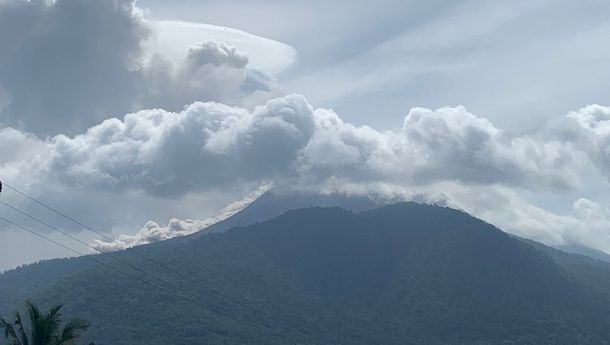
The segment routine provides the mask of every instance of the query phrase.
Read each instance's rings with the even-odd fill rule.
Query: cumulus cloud
[[[576,202],[573,214],[561,215],[536,207],[528,198],[531,193],[576,193],[587,185],[591,172],[607,177],[604,153],[608,151],[607,108],[599,106],[587,107],[559,119],[557,125],[539,133],[516,136],[505,133],[488,121],[469,112],[462,106],[435,109],[415,108],[408,112],[400,129],[383,131],[346,122],[331,110],[312,107],[303,96],[291,95],[271,100],[253,110],[211,102],[196,102],[179,112],[154,109],[127,114],[121,119],[109,119],[76,136],[59,135],[44,141],[14,129],[4,129],[6,145],[22,147],[28,153],[3,157],[0,172],[8,178],[31,181],[29,188],[46,188],[50,186],[108,193],[135,193],[165,200],[177,200],[185,196],[274,182],[275,188],[328,192],[392,195],[396,198],[440,201],[464,209],[512,232],[552,243],[576,243],[591,223],[583,211],[603,215],[594,219],[606,219],[604,213],[583,201]],[[174,220],[166,227],[150,224],[134,237],[123,237],[118,247],[191,232],[204,227],[207,222]],[[599,242],[596,246],[610,249],[610,243]],[[602,222],[593,227],[601,232]]]
[[[403,128],[407,137],[416,145],[423,163],[417,173],[417,178],[423,180],[456,179],[476,183],[497,182],[509,185],[525,186],[532,184],[551,187],[568,188],[576,184],[578,177],[574,174],[572,157],[573,149],[562,141],[554,140],[542,141],[535,137],[525,136],[514,137],[505,135],[486,119],[480,118],[470,113],[463,106],[454,108],[442,108],[435,111],[419,108],[412,109],[406,117]]]
[[[257,99],[264,99],[274,86],[273,78],[259,78],[254,83],[247,66],[250,59],[236,47],[201,37],[181,48],[188,51],[183,60],[170,60],[161,52],[152,53],[148,48],[150,39],[155,37],[154,27],[135,5],[135,0],[39,1],[9,0],[0,2],[0,104],[1,124],[29,131],[41,136],[79,133],[107,118],[144,108],[160,107],[176,111],[195,101],[217,101],[230,104],[238,104],[251,93],[257,93]]]
[[[133,0],[42,1],[0,0],[0,178],[89,221],[100,231],[121,233],[145,223],[150,209],[158,210],[155,220],[147,223],[136,235],[121,236],[114,242],[97,244],[99,249],[112,250],[193,233],[233,214],[253,200],[264,188],[227,208],[214,218],[206,216],[245,191],[272,181],[276,189],[365,195],[392,200],[414,200],[441,203],[466,210],[508,231],[554,245],[578,245],[610,251],[608,232],[610,213],[598,199],[610,178],[610,107],[590,105],[559,118],[541,130],[515,136],[461,107],[412,108],[395,130],[379,130],[346,122],[332,110],[313,107],[302,95],[284,96],[272,77],[297,63],[297,53],[291,46],[233,29],[203,24],[146,19]],[[373,85],[391,87],[397,75],[393,69],[390,78],[369,77],[342,90],[319,82],[315,88],[326,95]],[[382,47],[372,53],[378,57],[397,56],[404,71],[404,54],[391,54],[395,50]],[[544,199],[544,194],[569,200],[567,210]],[[354,103],[353,107],[368,109],[378,107],[378,103]],[[413,37],[426,46],[430,43],[416,34],[404,37],[408,43]],[[341,75],[324,70],[324,77]],[[350,64],[346,70],[351,75],[356,68]],[[97,205],[105,205],[106,212],[100,212]],[[23,208],[34,209],[21,199]],[[192,220],[194,214],[204,220]]]
[[[470,113],[463,107],[447,107],[434,110],[419,108],[412,109],[406,116],[401,130],[380,132],[365,126],[358,127],[344,122],[334,113],[324,110],[315,111],[319,130],[298,157],[305,176],[346,177],[354,181],[395,181],[420,185],[445,180],[453,180],[469,184],[497,184],[536,189],[554,188],[569,188],[578,183],[571,147],[564,142],[556,140],[541,141],[529,136],[515,137],[504,134],[489,122]]]
[[[516,235],[542,242],[551,246],[592,248],[606,252],[610,252],[610,235],[608,231],[610,224],[610,212],[600,204],[586,198],[579,198],[573,202],[566,213],[560,214],[553,212],[532,204],[529,200],[513,190],[506,188],[494,188],[484,190],[480,189],[467,191],[462,189],[463,195],[455,195],[454,200],[449,203],[455,207],[458,205],[466,211],[484,219],[505,230]],[[501,212],[493,209],[499,205],[503,208]],[[479,193],[478,197],[473,193]]]
[[[245,109],[214,103],[195,103],[178,114],[158,109],[142,111],[126,115],[123,120],[109,119],[89,129],[86,133],[72,137],[60,135],[50,140],[49,157],[40,169],[51,171],[50,178],[65,184],[81,185],[109,190],[130,188],[141,189],[153,194],[164,195],[178,195],[199,190],[203,191],[239,183],[281,178],[290,174],[292,161],[302,147],[306,145],[315,130],[313,109],[301,96],[289,96],[271,101],[251,112]]]
[[[247,96],[257,91],[268,93],[273,83],[273,79],[264,79],[259,83],[252,83],[252,72],[247,69],[248,57],[236,47],[219,42],[208,40],[188,47],[188,54],[177,63],[171,63],[161,55],[154,55],[142,71],[144,83],[138,99],[139,107],[157,107],[169,110],[182,110],[184,106],[196,101],[215,101],[227,104],[241,104]]]
[[[107,190],[140,189],[155,195],[180,195],[190,191],[204,191],[218,187],[273,179],[278,184],[316,185],[330,179],[340,177],[355,182],[385,181],[418,184],[428,184],[445,180],[454,180],[467,184],[497,184],[516,187],[545,189],[570,188],[576,184],[577,174],[571,146],[559,141],[542,142],[530,137],[508,137],[488,122],[475,116],[462,107],[433,110],[417,108],[410,111],[401,130],[381,132],[363,125],[359,127],[345,122],[333,112],[325,109],[315,109],[301,96],[291,95],[272,100],[252,111],[216,103],[194,103],[178,114],[159,109],[146,110],[126,115],[123,119],[109,119],[81,134],[73,137],[58,135],[48,141],[48,158],[35,160],[41,171],[48,171],[47,178],[67,185],[86,186]]]
[[[588,151],[592,160],[605,175],[610,179],[610,107],[606,107],[594,104],[569,113],[561,124],[562,134]]]
[[[109,119],[76,136],[59,135],[37,145],[46,148],[45,158],[36,157],[35,162],[46,178],[66,184],[95,187],[107,190],[130,188],[158,195],[178,195],[187,192],[243,182],[252,183],[263,180],[273,180],[280,184],[285,183],[315,184],[338,177],[355,182],[388,181],[422,185],[448,180],[477,185],[500,185],[532,189],[568,189],[577,187],[579,166],[585,163],[581,159],[596,154],[589,147],[599,147],[605,136],[596,134],[594,145],[576,146],[565,138],[543,139],[532,136],[508,136],[489,122],[470,113],[463,107],[431,109],[414,108],[406,116],[401,130],[381,131],[344,122],[336,113],[325,109],[314,109],[302,96],[290,95],[272,100],[252,110],[210,102],[198,102],[177,113],[155,109],[128,114],[122,119]],[[30,136],[8,129],[22,140],[34,140]]]
[[[210,64],[218,66],[223,65],[228,65],[237,68],[244,68],[248,63],[248,57],[233,46],[229,46],[223,43],[219,43],[214,41],[208,41],[193,45],[188,50],[187,60],[191,69],[196,69],[203,65]]]

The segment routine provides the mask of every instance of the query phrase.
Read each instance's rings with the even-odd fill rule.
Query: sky
[[[0,0],[0,179],[73,216],[117,241],[105,242],[5,188],[0,199],[36,215],[100,249],[120,248],[138,241],[155,241],[187,233],[235,211],[272,186],[277,190],[369,196],[381,200],[419,200],[460,208],[513,234],[560,247],[585,247],[610,253],[610,102],[606,101],[610,85],[610,45],[610,4],[605,1],[404,1],[298,1],[84,0]],[[9,226],[0,223],[0,271],[37,260],[71,254]],[[47,235],[86,253],[89,249],[47,229],[35,227]],[[0,215],[36,227],[11,209],[0,207]]]

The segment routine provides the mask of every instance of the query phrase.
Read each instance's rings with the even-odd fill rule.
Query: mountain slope
[[[357,213],[335,208],[312,208],[290,211],[271,220],[215,234],[137,248],[147,255],[190,278],[186,279],[125,253],[117,253],[140,267],[171,283],[165,289],[173,289],[171,294],[145,286],[104,267],[87,269],[66,277],[52,287],[40,290],[35,299],[47,303],[60,301],[67,304],[66,312],[89,319],[94,324],[89,334],[99,344],[283,344],[288,343],[311,344],[609,344],[610,302],[606,271],[590,269],[589,277],[575,274],[573,255],[554,257],[545,247],[524,242],[462,212],[442,207],[405,203]],[[212,287],[232,299],[227,299],[209,291],[206,287]],[[584,261],[584,267],[596,266]]]
[[[380,204],[367,197],[357,197],[334,194],[326,195],[306,193],[279,193],[272,189],[266,192],[239,212],[224,220],[211,226],[204,231],[187,236],[183,238],[179,237],[164,241],[151,244],[152,249],[166,246],[173,246],[182,241],[190,241],[191,237],[197,237],[216,232],[222,232],[237,226],[244,226],[276,217],[290,210],[314,206],[338,206],[348,210],[361,211],[378,207]],[[83,256],[82,258],[44,260],[37,263],[25,265],[15,270],[9,270],[4,274],[0,274],[0,285],[2,293],[0,295],[0,310],[12,307],[15,301],[22,301],[32,296],[35,292],[55,284],[63,277],[89,269],[96,264]],[[128,253],[116,254],[129,257]],[[107,260],[106,256],[101,259]]]
[[[287,211],[304,208],[315,207],[340,207],[346,210],[358,212],[373,209],[383,204],[365,196],[348,196],[336,194],[330,194],[326,195],[310,193],[282,193],[271,189],[238,213],[228,219],[213,226],[208,229],[214,232],[218,232],[227,230],[233,227],[244,226],[267,220],[279,216]]]

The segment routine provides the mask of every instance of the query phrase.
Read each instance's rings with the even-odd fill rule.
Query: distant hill
[[[62,302],[66,304],[66,313],[88,319],[93,325],[87,336],[100,344],[429,344],[610,344],[610,264],[583,256],[564,253],[537,243],[512,237],[491,225],[459,211],[442,207],[412,203],[402,203],[356,212],[335,208],[308,208],[290,211],[272,219],[204,236],[195,236],[139,247],[138,251],[187,277],[173,274],[128,252],[116,253],[125,260],[171,283],[172,294],[153,289],[103,266],[85,264],[84,258],[47,262],[12,271],[0,276],[0,291],[15,291],[21,283],[34,300],[43,304]],[[1,308],[12,308],[16,302],[6,298],[0,301]],[[224,297],[209,291],[207,286],[222,292]],[[149,279],[132,270],[132,276]],[[128,270],[118,262],[116,268]]]

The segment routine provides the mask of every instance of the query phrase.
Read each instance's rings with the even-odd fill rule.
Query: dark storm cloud
[[[248,57],[235,47],[209,40],[193,44],[182,62],[170,62],[163,55],[147,53],[143,48],[152,31],[132,0],[35,1],[9,0],[0,3],[0,124],[14,127],[43,136],[60,134],[76,134],[108,118],[144,108],[159,107],[176,111],[195,101],[219,101],[233,104],[256,90],[240,87],[247,79]],[[269,85],[261,85],[263,91]]]
[[[73,133],[99,122],[112,114],[129,110],[131,101],[136,94],[138,83],[138,64],[142,53],[141,44],[149,33],[139,17],[134,14],[134,2],[129,0],[87,0],[79,1],[59,0],[53,3],[45,1],[0,1],[0,46],[3,52],[0,56],[0,85],[8,99],[2,113],[2,122],[40,134]]]

